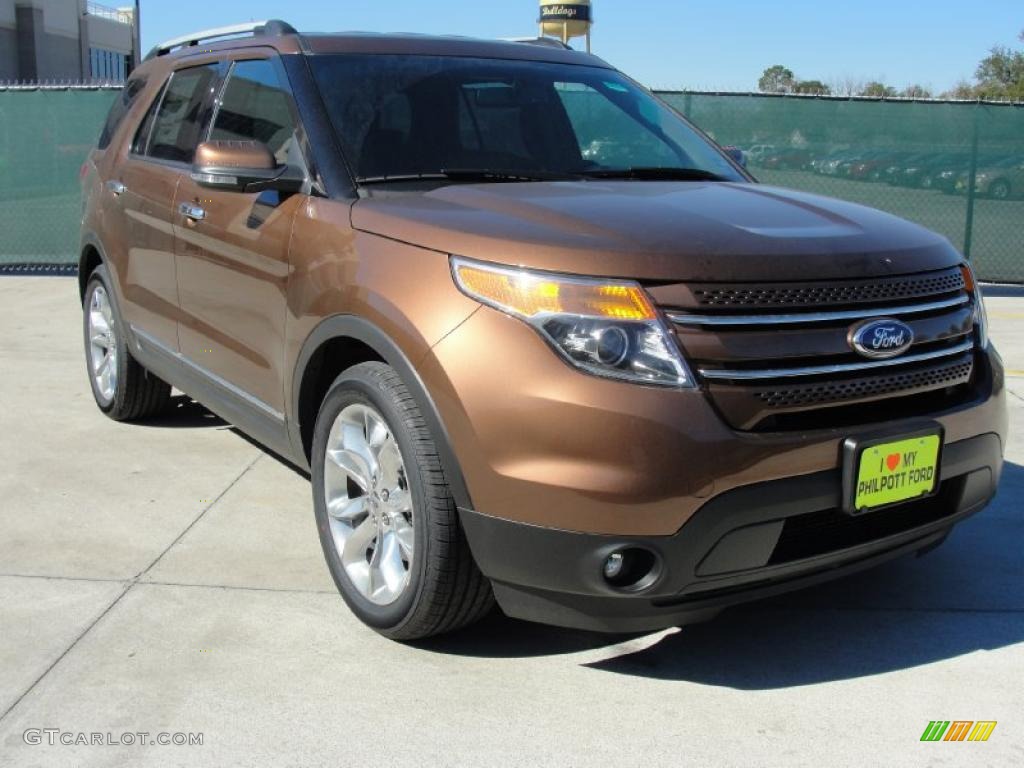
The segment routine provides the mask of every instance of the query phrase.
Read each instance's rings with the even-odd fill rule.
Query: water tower
[[[585,36],[586,40],[587,52],[591,51],[591,29],[593,22],[591,0],[577,0],[571,3],[557,2],[553,0],[540,0],[540,36],[550,36],[559,38],[566,45],[571,38]]]

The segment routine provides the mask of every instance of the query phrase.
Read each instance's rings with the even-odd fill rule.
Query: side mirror
[[[300,192],[305,180],[304,174],[297,167],[278,164],[267,146],[257,141],[229,141],[219,140],[200,143],[196,150],[191,179],[201,186],[215,189],[244,192],[260,192],[266,190],[275,190],[286,193]]]

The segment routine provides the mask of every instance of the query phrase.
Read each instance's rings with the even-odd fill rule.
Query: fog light
[[[604,566],[604,572],[605,578],[611,581],[616,579],[621,573],[625,562],[623,553],[617,552],[610,555],[606,560]]]
[[[606,583],[611,587],[618,590],[635,591],[646,589],[657,579],[659,571],[657,558],[651,551],[635,547],[627,547],[610,553],[603,562],[602,571]]]

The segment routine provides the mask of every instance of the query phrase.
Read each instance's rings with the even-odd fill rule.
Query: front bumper
[[[977,352],[975,383],[968,399],[954,399],[946,410],[900,419],[841,427],[756,433],[730,429],[703,390],[658,389],[588,376],[562,362],[526,324],[484,306],[436,346],[419,364],[420,374],[437,407],[469,492],[460,516],[480,570],[493,581],[498,602],[508,614],[544,622],[612,631],[637,631],[680,624],[713,614],[726,605],[823,580],[938,543],[956,521],[982,508],[993,495],[1000,474],[1007,419],[1003,365],[993,349]],[[907,505],[864,515],[858,532],[841,511],[843,442],[906,426],[911,430],[922,418],[941,425],[945,436],[942,470],[943,492],[922,511]],[[619,593],[604,583],[601,570],[607,554],[622,546],[636,546],[655,553],[661,570],[641,592]],[[832,541],[824,550],[815,542]]]
[[[1002,444],[999,436],[991,432],[944,446],[940,492],[934,497],[855,517],[842,513],[842,477],[838,470],[754,484],[723,493],[702,506],[675,535],[662,537],[610,536],[571,532],[498,519],[469,510],[461,510],[462,523],[477,563],[492,581],[497,602],[508,615],[538,622],[609,632],[647,631],[707,619],[729,605],[792,590],[867,568],[906,553],[924,550],[940,544],[955,523],[981,510],[994,496],[1002,467]],[[631,593],[609,587],[601,572],[608,554],[629,546],[654,553],[657,577],[644,590]]]

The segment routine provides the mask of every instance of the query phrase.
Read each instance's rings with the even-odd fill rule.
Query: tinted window
[[[168,83],[165,83],[156,97],[149,107],[133,139],[131,147],[131,152],[135,154],[144,154],[152,128],[156,113],[162,101]]]
[[[203,127],[204,112],[217,73],[217,65],[213,64],[176,71],[172,76],[157,110],[149,138],[146,154],[151,157],[190,164]]]
[[[210,139],[215,140],[255,140],[266,144],[281,164],[287,162],[289,152],[294,146],[295,127],[288,94],[283,88],[273,63],[268,60],[239,61],[233,66],[218,109]]]
[[[744,180],[722,153],[676,113],[613,69],[546,62],[435,56],[335,54],[310,57],[309,62],[343,150],[359,178],[437,173],[446,170],[528,170],[562,173],[655,166],[704,170],[729,180]]]
[[[98,142],[99,149],[106,149],[111,142],[114,134],[138,97],[144,89],[146,82],[145,77],[140,77],[129,80],[114,102],[107,117]]]

